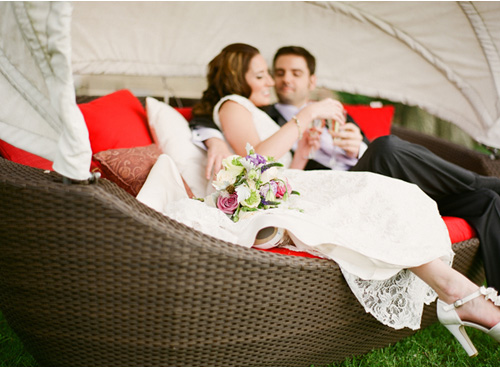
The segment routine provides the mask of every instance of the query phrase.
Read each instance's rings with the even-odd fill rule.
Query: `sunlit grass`
[[[406,366],[417,367],[451,367],[500,366],[500,344],[485,334],[473,329],[467,329],[469,335],[479,352],[478,356],[470,358],[450,333],[441,324],[437,323],[408,338],[402,340],[392,346],[376,350],[359,357],[349,358],[342,362],[331,365],[334,366],[393,366],[402,367]]]

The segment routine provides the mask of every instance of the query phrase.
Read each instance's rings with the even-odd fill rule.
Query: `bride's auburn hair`
[[[236,43],[226,46],[208,65],[207,81],[208,87],[204,92],[201,101],[193,107],[193,115],[212,115],[213,109],[219,100],[226,95],[236,94],[248,98],[251,94],[251,89],[246,80],[245,75],[249,68],[250,62],[259,52],[258,48],[242,43]]]

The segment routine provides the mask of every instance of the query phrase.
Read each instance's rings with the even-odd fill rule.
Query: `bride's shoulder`
[[[252,112],[248,108],[241,104],[235,101],[229,99],[224,101],[222,105],[219,107],[218,112],[219,118],[223,121],[226,117],[230,119],[235,118],[235,117],[240,119],[243,118],[252,118]]]
[[[234,105],[240,105],[251,111],[255,106],[250,100],[240,95],[232,94],[234,95],[228,95],[220,99],[216,106],[215,110],[219,110],[225,102],[231,101],[235,103]]]
[[[223,126],[221,121],[227,118],[231,120],[235,118],[240,119],[250,119],[253,115],[251,107],[252,103],[244,97],[237,95],[229,95],[224,97],[218,102],[214,108],[213,114],[213,118],[216,125],[220,128]],[[248,101],[249,105],[244,101]]]

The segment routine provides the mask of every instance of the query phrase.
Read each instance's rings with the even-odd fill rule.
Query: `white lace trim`
[[[400,329],[408,327],[414,330],[419,329],[423,310],[423,304],[429,304],[437,298],[437,294],[432,289],[409,270],[403,270],[391,278],[386,280],[363,280],[347,272],[341,268],[344,276],[353,293],[364,308],[366,312],[372,314],[377,320],[386,325],[396,329]]]

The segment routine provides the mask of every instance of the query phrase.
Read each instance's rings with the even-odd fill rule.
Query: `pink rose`
[[[238,206],[238,198],[237,193],[233,193],[226,196],[224,195],[220,195],[217,199],[217,207],[222,211],[227,214],[231,215],[234,213]]]
[[[288,194],[290,194],[292,190],[292,189],[287,179],[285,179],[286,183],[286,185],[281,181],[278,182],[278,185],[276,195],[277,198],[282,198],[285,193],[288,192]]]

